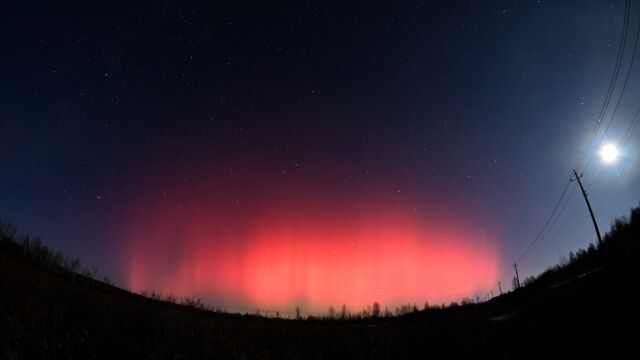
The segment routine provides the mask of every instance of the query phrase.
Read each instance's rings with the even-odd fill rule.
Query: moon
[[[617,147],[614,145],[609,143],[604,145],[603,145],[600,150],[600,156],[603,162],[609,164],[615,163],[618,160],[619,156],[619,151]]]

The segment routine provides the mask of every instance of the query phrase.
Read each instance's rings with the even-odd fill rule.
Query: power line
[[[627,129],[627,130],[620,146],[623,148],[631,135],[637,128],[640,123],[640,105],[639,105],[633,118]]]
[[[543,241],[551,232],[555,225],[562,215],[566,206],[570,203],[574,193],[575,193],[576,187],[573,187],[566,200],[559,211],[557,216],[551,224],[547,230],[542,236],[542,240],[536,245],[532,251],[538,248],[538,247]],[[567,216],[561,224],[560,226],[566,225],[568,221],[577,208],[577,204],[578,206],[580,202],[576,202],[574,206]],[[522,262],[522,266],[526,264],[531,261],[530,260],[534,258],[534,253]],[[550,237],[554,238],[557,231]]]
[[[534,239],[527,248],[516,260],[516,263],[523,259],[540,240],[543,232],[546,230],[557,211],[568,190],[570,182],[568,180],[561,194],[552,211],[542,227]]]
[[[594,125],[594,127],[587,143],[578,158],[574,167],[574,169],[579,169],[591,145],[597,134],[602,122],[602,120],[608,108],[618,77],[625,50],[628,31],[630,12],[630,1],[626,0],[622,35],[620,41],[617,57],[612,76],[602,107]]]
[[[573,187],[566,200],[562,205],[557,215],[546,230],[541,236],[540,239],[537,244],[533,247],[532,251],[540,245],[551,231],[554,227],[562,215],[565,209],[570,202],[576,190],[576,187]]]
[[[538,232],[534,239],[523,253],[516,259],[516,263],[520,261],[528,252],[530,252],[537,242],[539,242],[542,233],[546,230],[561,204],[569,188],[570,182],[571,181],[567,181],[552,211],[549,216],[546,220],[543,226]],[[514,268],[511,265],[504,273],[502,277],[499,282],[503,282],[509,275]]]
[[[618,110],[632,72],[637,50],[639,37],[640,37],[640,20],[638,26],[635,37],[634,47],[625,79],[619,96],[614,109],[610,118],[608,122],[607,126],[602,134],[598,143],[598,147],[600,147],[605,139],[607,133],[611,126],[615,121],[615,116]],[[584,167],[583,170],[587,169],[593,159],[593,154],[591,154],[587,163]]]
[[[596,138],[608,109],[616,86],[625,52],[628,35],[631,5],[630,0],[626,0],[622,32],[619,44],[617,57],[615,62],[614,69],[605,98],[588,141],[584,148],[579,155],[574,167],[576,170],[580,168],[584,162],[590,148]],[[575,186],[563,204],[564,199],[569,187],[570,181],[567,181],[563,190],[552,211],[547,219],[532,241],[522,254],[517,258],[514,264],[522,260],[535,249],[550,232],[557,222],[576,190]],[[600,141],[601,143],[612,124],[619,107],[623,95],[628,83],[635,58],[638,42],[640,35],[640,23],[639,23],[633,52],[630,63],[620,95]],[[505,272],[498,285],[506,279],[515,268],[515,266],[510,266]],[[637,124],[631,124],[625,136],[625,140],[634,131]],[[585,168],[588,167],[593,155],[590,156]],[[640,113],[640,107],[639,106],[636,116]]]
[[[603,177],[606,170],[604,168],[600,170],[594,179],[590,182],[589,187],[597,186]]]
[[[628,35],[631,5],[630,0],[625,0],[625,8],[622,32],[619,44],[618,51],[613,73],[601,108],[588,141],[578,157],[573,170],[579,169],[585,160],[594,141],[595,141],[603,121],[602,121],[609,107],[617,82],[625,52]],[[516,263],[522,260],[534,250],[549,234],[561,216],[572,197],[576,189],[574,186],[569,196],[564,201],[570,182],[568,180],[551,213],[533,240],[521,255],[517,259],[513,266],[509,267],[502,278],[498,283],[499,285],[510,274]],[[621,91],[611,116],[601,137],[599,143],[603,141],[606,134],[614,121],[617,112],[628,83],[637,51],[638,41],[640,37],[640,22],[636,33],[636,37],[634,47],[629,66]],[[624,144],[627,139],[637,126],[636,121],[633,121],[630,125],[623,141]],[[584,169],[588,167],[594,155],[591,154]],[[639,121],[640,107],[639,106],[635,118]],[[594,182],[599,180],[599,175]],[[574,206],[572,212],[577,208]]]

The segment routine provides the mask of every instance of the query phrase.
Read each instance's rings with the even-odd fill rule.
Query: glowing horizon
[[[182,214],[149,199],[140,199],[140,209],[129,217],[122,258],[126,273],[127,286],[134,292],[151,291],[182,297],[197,295],[213,305],[219,305],[234,312],[239,309],[288,310],[300,305],[308,312],[325,312],[329,306],[339,307],[344,304],[352,310],[360,310],[375,302],[392,308],[400,304],[415,303],[421,306],[426,301],[433,304],[446,303],[488,292],[495,284],[497,276],[498,253],[494,235],[473,230],[470,225],[457,222],[442,209],[418,217],[409,200],[391,200],[377,199],[330,206],[331,201],[312,200],[294,201],[289,198],[278,205],[251,210],[247,215],[229,214],[222,206],[216,207],[206,196],[183,205],[193,210]]]

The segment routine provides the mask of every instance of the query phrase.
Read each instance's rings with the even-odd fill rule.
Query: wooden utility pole
[[[520,288],[521,285],[520,284],[519,276],[518,272],[517,265],[515,262],[513,265],[515,270],[516,280],[517,288]]]
[[[591,206],[586,192],[580,179],[584,176],[582,174],[578,175],[576,170],[574,168],[573,172],[575,176],[575,179],[571,179],[571,181],[577,181],[579,185],[586,203],[591,216],[598,240],[598,244],[600,245],[602,244],[602,240],[600,232]]]

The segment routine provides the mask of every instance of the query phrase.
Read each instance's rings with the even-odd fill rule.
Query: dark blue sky
[[[250,202],[257,195],[297,186],[305,194],[323,194],[337,204],[405,192],[431,211],[441,208],[495,234],[498,243],[501,273],[527,248],[547,219],[587,142],[606,95],[616,61],[624,19],[624,1],[533,1],[341,2],[204,2],[106,2],[99,5],[85,2],[17,2],[5,5],[0,23],[0,136],[4,175],[0,179],[0,218],[16,223],[22,231],[43,237],[47,245],[100,266],[101,272],[121,281],[126,276],[115,259],[128,223],[121,217],[146,196],[139,196],[163,178],[168,192],[202,174],[215,180],[223,203]],[[629,135],[620,163],[604,166],[597,155],[583,171],[594,209],[603,230],[640,200],[639,148],[640,132]],[[560,255],[587,245],[596,238],[585,205],[576,190],[547,237],[520,266],[527,276],[557,262]],[[599,136],[619,145],[637,109],[640,81],[635,64],[613,122],[605,135],[602,126]],[[612,100],[603,121],[609,121],[628,70],[640,14],[640,3],[632,1],[627,47]],[[180,197],[199,198],[197,191],[184,184]],[[176,207],[185,199],[174,199]]]

